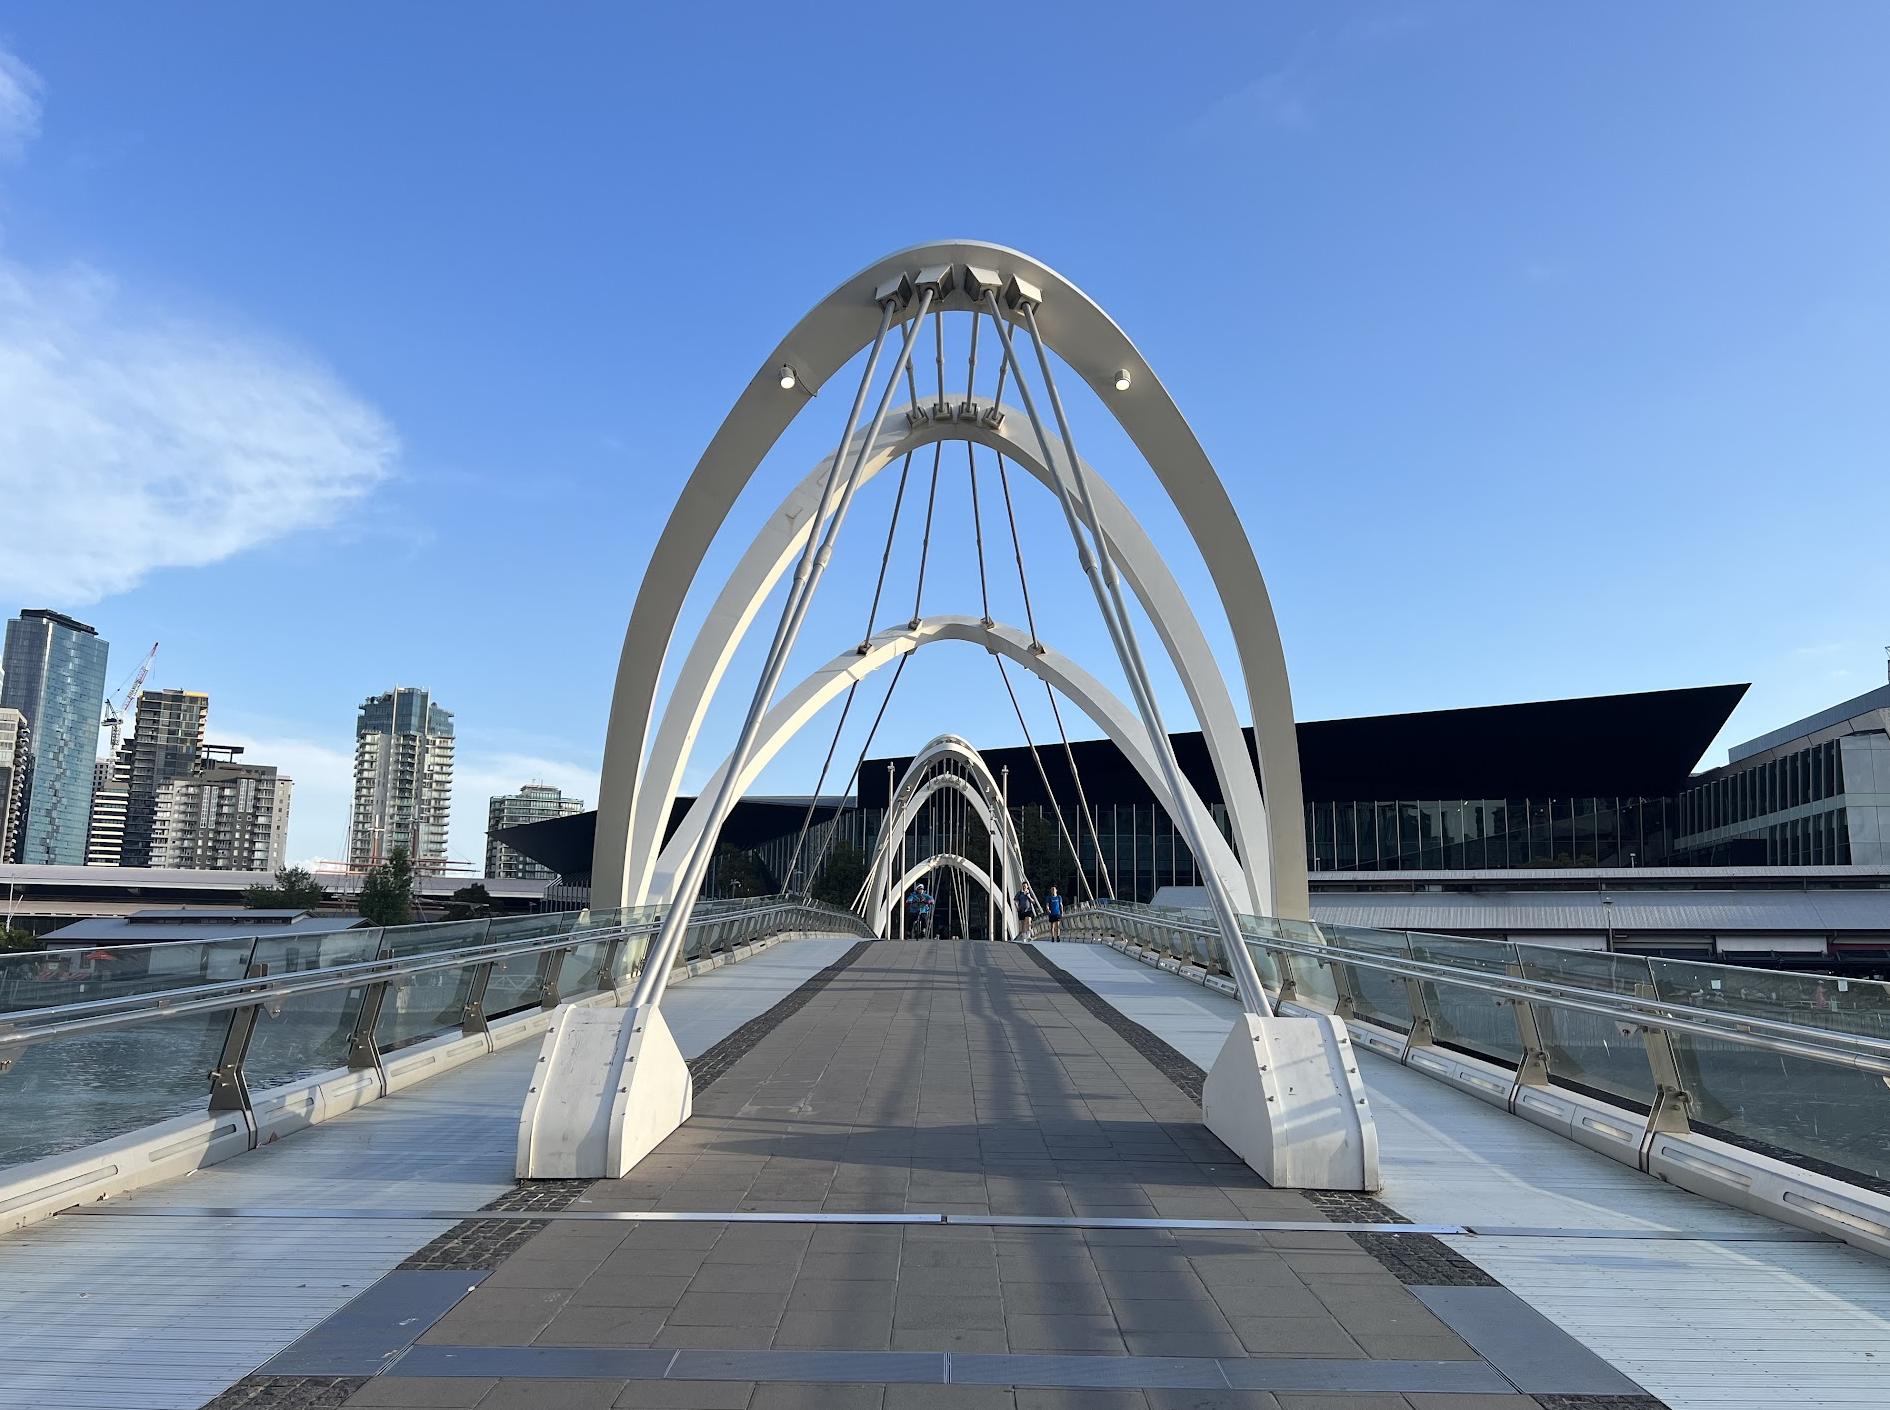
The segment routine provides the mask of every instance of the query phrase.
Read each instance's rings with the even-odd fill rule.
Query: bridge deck
[[[1096,946],[874,945],[802,941],[680,988],[666,1005],[698,1067],[697,1117],[625,1180],[514,1189],[507,1175],[523,1055],[492,1058],[266,1151],[138,1198],[0,1241],[9,1333],[0,1405],[194,1407],[368,1286],[369,1292],[214,1403],[223,1406],[823,1406],[1226,1406],[1249,1410],[1520,1410],[1652,1406],[1615,1367],[1679,1407],[1882,1404],[1878,1358],[1890,1357],[1890,1268],[1870,1258],[1673,1191],[1390,1063],[1369,1069],[1388,1175],[1383,1202],[1266,1189],[1204,1130],[1189,1091],[1232,1015],[1220,997]],[[1708,1238],[1450,1238],[1280,1229],[1195,1230],[1176,1221],[1392,1220],[1683,1231]],[[738,1031],[796,983],[844,953],[858,955]],[[494,1196],[500,1213],[460,1220]],[[787,1223],[714,1217],[768,1212]]]

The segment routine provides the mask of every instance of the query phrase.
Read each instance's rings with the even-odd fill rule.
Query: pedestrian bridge
[[[1236,1407],[1240,1410],[1627,1410],[1890,1404],[1890,991],[1853,980],[1833,997],[1786,975],[1311,924],[1291,694],[1265,583],[1227,491],[1153,370],[1097,304],[1027,255],[979,242],[942,242],[887,256],[822,299],[758,367],[685,485],[637,592],[611,702],[588,911],[270,939],[0,958],[0,1405],[105,1410],[304,1407]],[[814,793],[852,794],[908,660],[952,643],[987,655],[1051,802],[1073,903],[1059,939],[1024,933],[1013,897],[1037,879],[1006,790],[966,738],[939,734],[894,781],[851,905],[822,905],[833,834],[807,812],[777,897],[705,899],[723,825],[781,748],[819,718],[836,718]],[[1170,818],[1202,877],[1202,911],[1118,904],[1061,711],[1068,704],[1103,730]],[[830,388],[838,441],[754,534],[688,640],[676,625],[715,536],[787,427]],[[787,670],[860,489],[899,467],[861,630],[796,684]],[[1113,657],[1094,670],[1057,649],[1054,604],[1031,589],[1010,469],[1051,493]],[[747,630],[772,600],[780,610],[732,745],[686,809],[677,791]],[[1160,488],[1200,562],[1190,591],[1127,503],[1077,448],[1078,430]],[[963,488],[973,542],[948,559],[959,611],[927,610],[935,508]],[[935,872],[950,882],[952,939],[899,941],[902,891]],[[1204,737],[1206,770],[1183,772],[1163,713],[1184,698]],[[950,729],[974,688],[969,672],[921,702]]]
[[[27,1407],[1074,1404],[1291,1408],[1882,1405],[1890,1320],[1883,1157],[1881,1010],[1703,1006],[1624,976],[1544,979],[1528,953],[1403,935],[1327,934],[1250,922],[1277,1003],[1344,1004],[1381,1145],[1376,1193],[1271,1189],[1201,1124],[1200,1087],[1239,1006],[1206,917],[1120,906],[1078,909],[1063,943],[868,942],[845,914],[766,902],[699,912],[665,1009],[695,1081],[695,1115],[623,1178],[545,1182],[514,1178],[517,1115],[559,1007],[611,1005],[655,936],[650,917],[535,918],[387,932],[369,961],[341,949],[290,957],[282,940],[196,956],[208,984],[103,994],[75,971],[60,981],[77,1002],[23,1009],[25,980],[8,970],[0,1254],[0,1405]],[[1600,1098],[1603,1086],[1655,1094],[1654,1036],[1676,1049],[1683,1100]]]

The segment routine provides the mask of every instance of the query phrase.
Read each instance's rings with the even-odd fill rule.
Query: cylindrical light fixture
[[[782,390],[792,390],[797,384],[797,374],[791,365],[783,364],[780,369],[779,384]]]
[[[1131,373],[1125,369],[1119,369],[1115,375],[1114,386],[1117,391],[1126,391],[1131,384]]]

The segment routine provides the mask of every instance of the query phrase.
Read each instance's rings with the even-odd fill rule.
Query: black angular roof
[[[1298,723],[1303,795],[1310,801],[1587,797],[1664,797],[1679,791],[1749,685],[1723,685]],[[594,811],[499,830],[497,838],[572,880],[588,874],[595,823]],[[1152,803],[1152,794],[1110,740],[1072,741],[1071,747],[1091,805]],[[809,800],[804,797],[743,799],[723,835],[731,844],[745,848],[798,828]],[[994,772],[1008,766],[1012,804],[1043,804],[1046,792],[1027,747],[981,750]],[[1206,801],[1221,799],[1201,734],[1174,735],[1177,759]],[[860,804],[867,807],[885,806],[888,759],[868,760],[861,773]],[[1039,756],[1052,788],[1061,793],[1072,787],[1060,742],[1039,742]],[[692,800],[678,800],[668,827],[673,832]],[[821,799],[815,820],[831,814],[840,800]],[[890,760],[899,773],[911,756]]]

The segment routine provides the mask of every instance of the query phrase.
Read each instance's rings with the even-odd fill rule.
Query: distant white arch
[[[1020,841],[1003,802],[999,786],[981,755],[962,736],[944,735],[933,739],[913,758],[889,800],[869,865],[864,915],[879,914],[892,878],[893,858],[924,803],[941,791],[955,791],[965,797],[990,837],[992,856],[1000,863],[997,897],[1001,903],[1021,881],[1024,872]],[[971,776],[948,772],[928,772],[942,762],[962,765]],[[1008,905],[1000,904],[1008,935],[1014,929]]]
[[[995,901],[1000,911],[1008,909],[1005,893],[989,874],[974,861],[954,853],[938,853],[924,859],[911,866],[876,907],[868,919],[876,934],[885,935],[889,933],[892,900],[904,896],[911,885],[934,869],[941,867],[957,870],[979,884]]]
[[[1037,317],[1045,342],[1088,384],[1122,427],[1165,488],[1204,559],[1226,611],[1240,661],[1253,725],[1269,843],[1265,888],[1240,885],[1251,909],[1257,889],[1270,912],[1292,918],[1308,915],[1302,806],[1290,689],[1276,623],[1251,544],[1213,467],[1153,370],[1101,309],[1060,275],[1019,252],[981,242],[953,240],[903,250],[862,270],[817,304],[762,363],[698,462],[652,553],[628,625],[616,679],[606,742],[593,865],[593,895],[605,906],[629,899],[632,828],[642,788],[650,788],[667,808],[675,785],[654,776],[641,779],[661,675],[684,598],[721,523],[769,450],[811,395],[875,336],[882,316],[873,292],[919,267],[976,264],[1037,285],[1044,295]],[[933,306],[942,312],[972,310],[962,282]],[[792,389],[781,388],[779,370],[785,364],[797,373]],[[1118,391],[1119,370],[1129,373],[1129,386]]]
[[[1240,906],[1253,909],[1238,859],[1192,786],[1180,801],[1169,797],[1147,731],[1138,716],[1099,680],[1053,648],[1034,649],[1027,633],[1015,627],[964,616],[937,616],[923,619],[917,628],[899,627],[880,632],[869,641],[865,653],[850,649],[809,675],[779,700],[764,716],[751,760],[737,781],[740,792],[749,788],[782,746],[854,681],[862,679],[905,654],[939,641],[965,641],[1007,658],[1047,681],[1085,714],[1117,745],[1159,802],[1176,817],[1183,806],[1195,810],[1208,856],[1196,859],[1202,868],[1213,867]],[[655,903],[669,902],[675,878],[694,848],[704,840],[711,802],[730,763],[726,758],[703,788],[660,855],[651,894]]]
[[[639,787],[629,844],[628,905],[648,902],[662,838],[697,736],[719,682],[757,611],[802,550],[834,456],[829,455],[781,502],[730,575],[690,647],[671,689]],[[1270,881],[1267,811],[1224,674],[1185,593],[1142,526],[1104,479],[1088,469],[1100,520],[1118,552],[1124,577],[1140,600],[1176,668],[1201,727],[1229,818],[1250,896],[1265,911]],[[893,414],[861,467],[862,485],[907,454],[941,440],[964,440],[1001,454],[1048,486],[1057,472],[1044,459],[1021,411],[1005,408],[999,427],[991,427],[980,417],[943,423]],[[1059,440],[1051,445],[1052,458],[1067,476],[1066,453]]]

